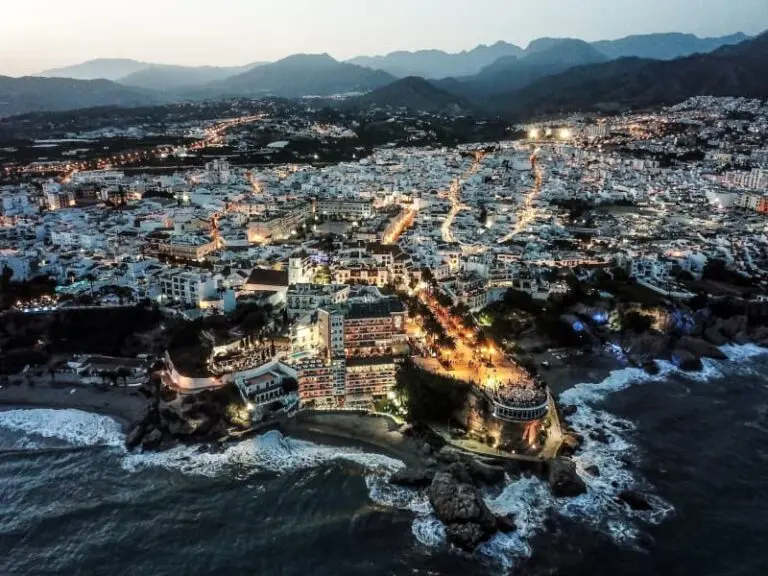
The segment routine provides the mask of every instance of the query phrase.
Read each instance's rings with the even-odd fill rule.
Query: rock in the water
[[[563,417],[568,417],[576,413],[578,408],[574,405],[566,405],[561,407],[561,412]]]
[[[727,359],[727,356],[715,345],[702,339],[685,336],[677,342],[677,347],[688,351],[700,357],[706,357],[714,359],[723,360]]]
[[[472,458],[468,458],[465,464],[473,483],[477,486],[493,486],[502,483],[505,478],[505,469],[498,466],[488,464]]]
[[[428,492],[429,499],[436,515],[445,526],[449,541],[466,550],[473,550],[477,545],[491,537],[496,532],[497,520],[488,508],[479,492],[475,487],[460,481],[451,473],[444,471],[436,474]]]
[[[446,467],[445,471],[452,475],[457,481],[466,484],[475,485],[472,477],[464,464],[460,462],[455,462]]]
[[[145,431],[145,427],[143,423],[139,423],[132,429],[126,437],[125,442],[125,446],[129,449],[134,448],[140,444],[144,435]]]
[[[450,524],[445,526],[446,534],[450,542],[458,547],[468,551],[472,551],[481,543],[485,541],[489,538],[484,529],[478,524],[469,522],[471,523],[462,523]]]
[[[728,343],[729,339],[725,335],[721,333],[720,329],[716,326],[712,326],[707,328],[704,332],[704,338],[711,343],[716,346],[722,346]]]
[[[403,468],[393,473],[389,480],[389,484],[417,488],[425,488],[431,484],[435,475],[435,471],[421,468]]]
[[[150,450],[155,449],[161,445],[163,439],[163,435],[161,431],[153,428],[146,433],[143,438],[142,443],[142,448],[146,450]]]
[[[598,466],[596,465],[591,465],[584,468],[584,471],[590,475],[591,476],[596,477],[600,477],[600,471]]]
[[[497,531],[505,533],[510,533],[516,531],[517,527],[515,521],[515,515],[510,513],[504,516],[496,516],[497,526]]]
[[[586,486],[584,482],[577,473],[575,463],[570,460],[560,458],[551,462],[548,479],[551,491],[557,497],[574,497],[586,493]]]
[[[617,498],[631,509],[635,511],[647,511],[653,509],[643,494],[634,491],[628,490],[619,494]]]
[[[642,368],[647,374],[651,375],[655,375],[659,374],[660,370],[658,365],[655,360],[649,360],[642,363]]]
[[[684,349],[676,348],[672,355],[677,365],[681,370],[688,371],[698,371],[702,369],[703,365],[700,357],[696,354]]]
[[[596,441],[604,444],[608,444],[610,442],[610,438],[608,434],[602,429],[598,429],[590,433],[590,438]]]

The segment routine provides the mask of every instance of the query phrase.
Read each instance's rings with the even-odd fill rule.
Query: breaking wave
[[[18,432],[40,438],[60,440],[75,446],[101,446],[122,447],[124,442],[124,435],[120,424],[110,417],[73,409],[62,410],[56,409],[20,409],[0,412],[0,427],[14,432]]]

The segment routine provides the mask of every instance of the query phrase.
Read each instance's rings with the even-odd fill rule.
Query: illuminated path
[[[467,205],[461,203],[460,195],[463,182],[478,171],[485,155],[482,151],[475,154],[475,159],[471,167],[459,178],[453,181],[449,190],[449,196],[452,206],[446,218],[441,227],[442,238],[444,242],[457,242],[451,230],[452,225],[455,218],[458,213],[463,210],[469,208]]]
[[[526,196],[524,203],[520,211],[518,212],[515,226],[510,233],[496,241],[501,244],[510,240],[519,234],[529,226],[536,218],[538,211],[534,206],[534,202],[537,200],[541,190],[542,178],[542,174],[538,164],[534,159],[534,164],[533,169],[535,181],[534,186]]]

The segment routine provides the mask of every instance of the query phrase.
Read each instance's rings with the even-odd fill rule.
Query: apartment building
[[[315,210],[315,214],[323,216],[354,220],[361,220],[370,218],[374,215],[373,203],[368,200],[349,200],[325,199],[316,201]]]
[[[289,237],[298,230],[298,229],[310,215],[309,205],[305,203],[299,203],[272,214],[263,216],[256,220],[252,220],[249,224],[248,229],[248,241],[253,244],[267,242],[265,241],[284,239]]]
[[[358,357],[356,358],[348,358],[346,362],[346,388],[345,405],[349,407],[361,406],[368,406],[372,400],[386,397],[388,393],[392,391],[396,384],[397,363],[393,357]]]
[[[210,274],[200,273],[182,268],[173,268],[160,273],[157,278],[161,294],[171,301],[180,302],[189,306],[199,307],[202,301],[212,298],[216,295],[218,289],[216,278]]]
[[[346,301],[350,292],[350,287],[346,285],[328,285],[310,284],[293,284],[289,287],[287,295],[287,310],[288,316],[292,319],[307,313],[312,312],[320,308],[342,303]]]

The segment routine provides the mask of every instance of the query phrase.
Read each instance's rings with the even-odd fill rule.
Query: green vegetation
[[[401,367],[398,372],[396,389],[404,399],[409,421],[448,424],[456,410],[462,409],[466,402],[471,389],[471,385],[448,377],[437,375],[419,368],[408,359]]]

